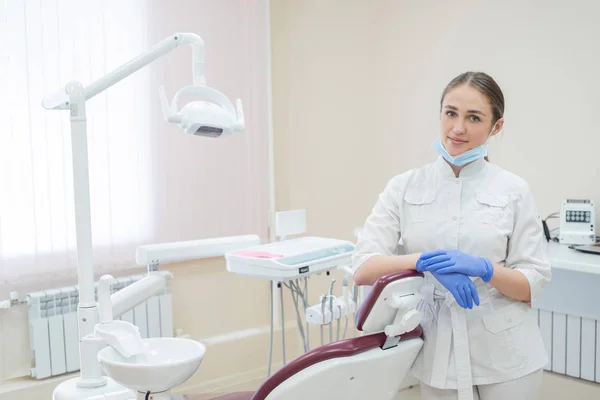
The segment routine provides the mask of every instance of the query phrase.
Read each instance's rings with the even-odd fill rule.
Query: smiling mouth
[[[467,141],[454,138],[450,137],[448,137],[449,140],[454,143],[459,144],[463,144],[467,142]]]

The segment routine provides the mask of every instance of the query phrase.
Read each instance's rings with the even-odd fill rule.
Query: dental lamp
[[[176,33],[162,40],[148,51],[84,87],[79,81],[70,81],[64,89],[44,98],[41,105],[47,110],[69,110],[72,141],[72,154],[78,285],[79,289],[78,322],[80,364],[80,377],[59,384],[52,395],[54,400],[106,399],[107,392],[111,394],[110,398],[115,400],[131,398],[129,391],[103,375],[97,355],[102,345],[83,338],[94,333],[94,329],[99,320],[98,304],[95,298],[89,181],[86,117],[86,101],[107,89],[140,69],[184,44],[192,47],[192,58],[193,84],[178,90],[169,106],[164,87],[159,88],[160,100],[165,119],[168,123],[175,123],[188,134],[216,138],[223,137],[244,129],[245,124],[241,100],[237,98],[235,108],[225,95],[215,89],[208,87],[204,76],[205,55],[203,39],[192,33]],[[149,266],[148,276],[111,296],[114,317],[166,289],[166,277]],[[183,95],[194,95],[204,99],[189,102],[180,109],[179,98]]]

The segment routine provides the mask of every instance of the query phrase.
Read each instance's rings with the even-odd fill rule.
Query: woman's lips
[[[453,138],[449,137],[448,138],[452,144],[457,145],[461,145],[465,143],[466,143],[466,141]]]

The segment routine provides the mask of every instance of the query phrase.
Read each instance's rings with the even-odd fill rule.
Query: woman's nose
[[[452,131],[456,134],[463,134],[465,133],[465,129],[464,124],[460,123],[457,123],[453,126]]]

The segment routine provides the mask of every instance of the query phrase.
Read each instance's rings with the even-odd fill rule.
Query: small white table
[[[566,245],[563,245],[556,242],[549,242],[546,246],[546,252],[551,262],[553,269],[558,269],[568,271],[574,271],[600,275],[600,255],[581,252],[570,248]]]
[[[560,312],[570,315],[600,320],[600,255],[584,253],[568,248],[568,246],[559,244],[555,242],[549,242],[546,247],[547,255],[552,267],[552,280],[542,291],[533,304],[536,308],[556,312]]]
[[[583,253],[551,241],[546,247],[547,255],[552,267],[552,280],[534,301],[532,306],[538,310],[539,325],[550,360],[545,369],[554,372],[592,381],[600,382],[600,255]]]

